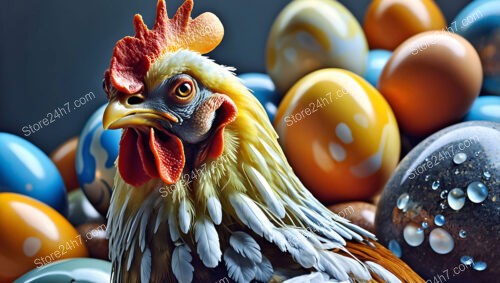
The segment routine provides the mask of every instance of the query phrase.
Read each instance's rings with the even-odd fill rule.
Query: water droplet
[[[441,228],[437,228],[433,230],[432,230],[430,234],[429,235],[429,243],[433,251],[439,254],[447,254],[453,250],[454,246],[454,242],[453,238],[450,234],[450,233],[445,230]]]
[[[470,200],[475,203],[480,203],[484,201],[487,198],[488,194],[488,189],[483,183],[479,182],[476,181],[469,184],[467,188],[467,195],[469,199]]]
[[[438,189],[440,185],[440,181],[434,181],[432,185],[432,189],[435,190],[437,190]]]
[[[481,152],[479,151],[478,150],[475,154],[476,158],[477,157],[479,156]]]
[[[425,177],[425,181],[429,181],[430,177],[430,175],[426,175]]]
[[[424,229],[427,229],[428,227],[428,223],[425,221],[421,223],[421,227]]]
[[[455,188],[449,192],[448,197],[449,198],[447,198],[449,206],[453,209],[455,210],[459,210],[464,207],[465,201],[465,194],[463,190],[459,188]]]
[[[415,247],[421,245],[424,240],[424,235],[423,231],[419,231],[419,227],[416,225],[411,223],[406,226],[403,231],[403,236],[408,245]]]
[[[443,226],[445,223],[445,217],[443,215],[439,214],[437,215],[436,215],[434,219],[434,223],[438,226]]]
[[[442,202],[444,203],[440,203],[440,208],[443,210],[447,208],[447,207],[446,203]]]
[[[482,271],[486,269],[487,268],[487,264],[484,262],[482,261],[478,261],[473,263],[473,268],[478,271]]]
[[[407,193],[403,193],[397,200],[397,207],[401,210],[403,210],[407,208],[410,198],[408,194]]]
[[[460,262],[466,265],[471,265],[475,262],[473,262],[473,258],[469,256],[463,256],[460,258]]]
[[[464,153],[457,153],[453,158],[453,162],[458,165],[461,164],[467,160],[467,155]]]
[[[491,174],[487,171],[486,170],[483,174],[483,175],[487,181],[488,180],[491,178]]]
[[[459,237],[462,238],[466,238],[467,234],[465,230],[460,230],[459,233]]]
[[[402,256],[402,252],[401,248],[399,244],[396,240],[390,240],[388,244],[388,247],[391,252],[396,256],[399,258]]]
[[[454,172],[455,175],[458,175],[460,173],[459,169],[456,169]]]
[[[440,198],[443,199],[445,199],[448,193],[448,190],[443,190],[440,194]]]

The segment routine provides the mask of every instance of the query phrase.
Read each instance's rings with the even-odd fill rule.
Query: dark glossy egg
[[[77,227],[77,230],[85,244],[89,253],[90,257],[98,259],[109,260],[109,242],[106,238],[106,225],[97,223],[87,223]]]
[[[380,199],[375,222],[377,235],[381,242],[399,256],[426,280],[446,282],[497,282],[500,275],[500,262],[497,251],[500,238],[500,211],[499,207],[500,179],[500,123],[473,121],[452,126],[436,133],[419,144],[404,158],[387,184]]]
[[[78,188],[77,190],[73,191],[68,194],[69,208],[69,213],[67,217],[71,224],[75,226],[75,227],[85,223],[98,222],[104,221],[104,217],[99,213],[89,201],[81,189]]]

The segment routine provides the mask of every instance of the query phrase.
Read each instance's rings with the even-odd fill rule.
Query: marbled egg
[[[273,82],[270,77],[266,74],[258,73],[246,73],[239,75],[239,77],[247,88],[251,90],[255,97],[257,98],[264,108],[270,120],[273,121],[276,114],[277,108],[281,100],[281,96],[279,96],[277,92]]]
[[[403,159],[386,186],[379,202],[375,223],[378,237],[381,243],[389,247],[426,280],[433,282],[447,269],[450,273],[445,282],[497,282],[500,275],[500,262],[497,249],[500,240],[499,209],[500,179],[500,123],[473,121],[455,125],[439,131],[423,141]]]
[[[375,50],[370,50],[368,55],[367,62],[367,67],[366,72],[364,78],[371,84],[375,87],[377,87],[378,81],[383,70],[385,66],[389,60],[393,52],[381,49],[377,49]]]
[[[471,42],[476,49],[480,56],[483,68],[484,76],[483,88],[487,92],[493,94],[500,95],[500,1],[496,0],[476,0],[467,5],[456,17],[452,24],[456,32]]]
[[[29,197],[12,193],[0,193],[0,231],[4,231],[0,235],[0,282],[9,282],[32,269],[60,259],[88,256],[85,245],[80,242],[79,234],[63,216],[49,206]]]
[[[75,157],[78,144],[78,137],[73,137],[75,138],[70,139],[61,145],[52,152],[50,156],[51,160],[53,161],[60,173],[63,179],[66,188],[68,192],[72,191],[79,188],[78,178],[77,177],[75,165]]]
[[[500,96],[481,96],[476,99],[471,109],[465,118],[465,121],[482,120],[496,122],[500,122]]]
[[[338,215],[349,220],[354,224],[359,226],[373,233],[375,232],[374,224],[376,211],[376,207],[374,204],[363,202],[349,202],[345,203],[341,203],[327,207],[332,211]]]
[[[77,227],[77,231],[78,231],[86,246],[89,253],[90,257],[105,260],[109,260],[109,241],[106,237],[106,225],[101,223],[87,223]]]
[[[460,36],[449,32],[430,31],[419,34],[407,40],[396,49],[384,69],[378,83],[378,88],[387,100],[394,111],[402,131],[413,136],[425,136],[454,123],[459,122],[467,113],[481,90],[482,76],[481,62],[477,53],[470,43]]]
[[[446,29],[446,21],[442,13],[439,8],[433,0],[373,0],[369,6],[365,17],[363,26],[369,45],[371,49],[382,49],[393,50],[407,39],[419,33],[432,30],[441,30]]]
[[[46,154],[37,147],[28,141],[20,137],[7,133],[0,132],[0,192],[12,192],[28,196],[38,200],[52,207],[64,215],[67,215],[68,209],[68,204],[66,190],[62,178],[55,165]]]
[[[116,169],[114,163],[118,155],[120,138],[121,138],[121,130],[104,130],[102,124],[102,118],[106,105],[102,105],[90,118],[84,127],[79,139],[76,157],[76,168],[79,182],[83,191],[89,200],[100,213],[105,216],[108,210]]]
[[[313,194],[326,204],[342,201],[369,199],[380,191],[399,160],[400,144],[398,127],[392,111],[388,104],[378,91],[361,77],[349,71],[338,69],[325,69],[311,73],[295,84],[285,97],[279,107],[275,122],[275,126],[280,137],[280,142],[291,165],[300,179]]]
[[[100,215],[100,214],[89,201],[81,189],[77,189],[77,190],[70,192],[68,196],[69,204],[69,208],[68,219],[72,225],[76,227],[85,223],[94,222],[104,222],[104,217]]]
[[[366,58],[368,50],[366,39],[360,25],[354,16],[339,2],[328,0],[300,0],[293,1],[284,8],[272,26],[267,45],[267,71],[273,80],[279,93],[284,95],[294,83],[307,74],[313,71],[324,68],[331,67],[347,69],[360,75],[364,75],[366,64]]]
[[[77,259],[70,259],[58,261],[33,270],[19,278],[13,283],[57,283],[80,282],[104,283],[111,282],[111,271],[112,267],[111,263],[107,261],[89,258],[79,258]]]

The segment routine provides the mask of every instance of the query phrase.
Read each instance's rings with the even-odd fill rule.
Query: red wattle
[[[118,170],[123,180],[130,185],[137,187],[142,185],[153,178],[160,178],[167,184],[172,184],[178,181],[183,171],[185,161],[182,142],[174,135],[164,132],[161,134],[156,134],[154,129],[151,127],[149,134],[139,132],[133,129],[127,128],[123,132],[120,144],[120,148],[118,164]]]
[[[148,135],[139,135],[137,145],[143,168],[149,176],[151,178],[159,178],[158,170],[156,168],[155,158],[153,153],[150,148],[149,144],[150,144]]]
[[[144,169],[142,164],[140,155],[138,147],[138,141],[139,135],[135,130],[131,129],[125,129],[123,132],[120,143],[119,157],[118,160],[118,170],[123,180],[127,183],[133,186],[139,186],[147,182],[150,178]]]
[[[163,135],[156,134],[154,129],[151,127],[150,134],[150,147],[154,155],[159,175],[162,180],[168,185],[173,184],[178,181],[184,168],[185,160],[183,145],[180,139],[174,135],[163,131]]]

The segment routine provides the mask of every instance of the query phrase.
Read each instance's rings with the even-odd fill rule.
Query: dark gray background
[[[29,0],[2,1],[0,16],[0,131],[10,132],[26,138],[48,153],[69,138],[79,134],[87,118],[106,101],[101,88],[102,72],[107,68],[115,42],[126,35],[133,35],[132,17],[136,13],[142,14],[147,24],[151,25],[154,19],[156,0],[145,1],[91,0],[83,1],[51,0],[43,1]],[[265,48],[268,32],[276,15],[290,0],[221,0],[201,1],[195,1],[194,16],[206,11],[214,12],[220,17],[225,27],[226,35],[221,45],[209,55],[220,63],[237,67],[238,72],[265,72]],[[38,122],[59,107],[63,107],[66,102],[72,102],[90,92],[94,92],[96,98],[28,137],[23,136],[22,127]],[[436,0],[449,22],[470,1],[464,0]],[[341,2],[362,22],[369,0],[345,0]],[[171,16],[182,2],[178,0],[166,0]]]

